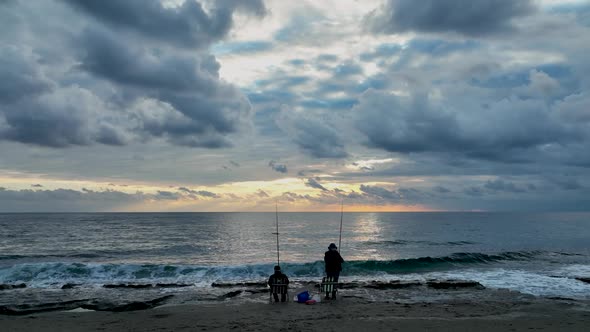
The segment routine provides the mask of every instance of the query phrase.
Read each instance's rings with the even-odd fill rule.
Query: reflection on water
[[[383,253],[376,248],[368,248],[361,244],[372,241],[374,242],[382,240],[382,230],[380,226],[380,221],[377,213],[364,213],[362,214],[354,214],[350,215],[352,220],[346,229],[345,238],[351,250],[347,257],[348,260],[380,260],[384,259]],[[343,230],[345,229],[343,225]]]

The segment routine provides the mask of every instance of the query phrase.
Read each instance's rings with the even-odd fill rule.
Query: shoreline
[[[308,305],[291,302],[283,304],[271,304],[260,302],[268,294],[258,294],[248,299],[190,304],[166,304],[151,309],[121,312],[76,310],[40,313],[18,316],[0,315],[0,326],[9,331],[176,331],[180,330],[195,331],[347,331],[399,330],[412,331],[435,330],[472,331],[517,331],[531,329],[547,331],[585,331],[590,323],[590,301],[555,298],[536,297],[506,290],[438,290],[427,293],[420,299],[415,293],[410,297],[405,289],[387,293],[394,299],[376,298],[370,293],[361,296],[343,291],[338,300]]]

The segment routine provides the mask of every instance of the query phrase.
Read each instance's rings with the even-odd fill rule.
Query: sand
[[[0,316],[0,330],[5,331],[293,331],[506,331],[590,331],[590,302],[567,299],[552,299],[518,295],[511,292],[483,291],[481,296],[454,296],[454,292],[447,292],[446,299],[429,300],[406,302],[402,301],[374,301],[353,296],[349,297],[344,296],[333,302],[324,302],[313,305],[292,303],[274,304],[228,300],[222,302],[184,305],[166,305],[152,309],[120,313],[76,310],[72,311],[43,313],[24,316]]]

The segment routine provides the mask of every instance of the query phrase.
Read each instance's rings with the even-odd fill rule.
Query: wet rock
[[[68,283],[66,284],[65,284],[60,288],[63,289],[72,289],[76,287],[80,286],[80,284]]]
[[[0,314],[5,315],[12,315],[12,316],[33,314],[37,313],[53,311],[58,311],[75,309],[88,302],[86,298],[85,300],[76,300],[61,302],[30,305],[25,304],[21,305],[7,306],[0,306]]]
[[[590,283],[590,277],[577,277],[579,278],[574,278],[576,279],[583,282],[588,283]]]
[[[168,295],[166,296],[147,301],[137,301],[124,304],[117,304],[101,302],[87,303],[80,306],[81,308],[89,310],[102,311],[118,312],[133,311],[150,309],[160,305],[167,300],[173,297],[173,295]]]
[[[220,296],[219,295],[219,299],[224,299],[231,298],[237,296],[242,293],[242,290],[235,290],[237,291],[233,291]]]
[[[365,288],[378,289],[402,289],[411,287],[420,286],[423,284],[419,282],[410,282],[395,280],[393,281],[387,282],[383,282],[375,281],[368,284],[364,286]]]
[[[157,282],[156,287],[165,288],[174,288],[189,287],[194,285],[192,284],[186,284],[168,283],[158,283]]]
[[[428,287],[436,289],[451,289],[466,288],[485,289],[485,287],[478,282],[474,281],[449,280],[439,281],[431,280],[427,282]]]
[[[15,285],[7,284],[0,284],[0,290],[6,290],[13,289],[26,288],[26,284],[24,283],[20,283],[22,284],[13,284]]]
[[[106,284],[102,286],[105,288],[124,288],[139,289],[150,288],[154,286],[151,284]]]
[[[358,282],[350,282],[346,283],[338,283],[338,286],[337,284],[338,289],[351,289],[363,287],[363,284],[362,284]],[[320,287],[320,284],[316,284],[315,287],[318,288]]]
[[[221,288],[245,287],[266,287],[268,283],[264,282],[252,282],[232,283],[217,283],[215,282],[211,284],[212,287]]]
[[[563,297],[549,297],[547,298],[553,300],[566,301],[570,302],[572,301],[576,301],[575,299]]]
[[[268,293],[269,291],[269,289],[267,288],[262,288],[260,289],[253,289],[245,290],[245,292],[252,294]]]

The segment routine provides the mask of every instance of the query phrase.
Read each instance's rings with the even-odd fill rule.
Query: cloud
[[[558,186],[559,189],[566,190],[578,190],[584,188],[584,187],[577,179],[565,176],[559,177],[555,176],[551,176],[548,180]]]
[[[433,189],[437,192],[443,194],[451,192],[451,190],[443,186],[435,186]]]
[[[54,88],[51,83],[42,73],[37,66],[38,56],[30,51],[14,46],[8,45],[4,45],[0,49],[0,77],[3,77],[0,81],[0,104],[8,104],[16,102],[24,98],[30,98],[41,94]]]
[[[484,186],[484,188],[494,192],[503,192],[520,193],[525,192],[525,189],[516,186],[514,183],[510,182],[506,182],[500,179],[498,179],[491,181],[492,180],[486,182]]]
[[[281,173],[288,173],[287,166],[283,164],[278,164],[276,161],[272,160],[268,163],[268,166],[272,168],[275,171]]]
[[[418,152],[441,152],[461,154],[470,158],[501,160],[508,162],[523,161],[528,157],[522,151],[538,152],[541,147],[548,144],[566,144],[584,139],[582,127],[567,125],[558,120],[554,111],[542,101],[531,99],[503,99],[483,104],[468,97],[461,98],[462,103],[454,105],[456,98],[449,96],[434,99],[426,94],[418,94],[406,97],[375,91],[369,91],[361,97],[358,105],[353,108],[356,127],[368,138],[367,145],[393,152],[407,153]]]
[[[198,195],[211,198],[215,198],[220,197],[217,194],[209,191],[203,190],[201,190],[197,192],[197,196]]]
[[[256,192],[256,194],[257,196],[262,198],[266,198],[271,197],[266,192],[260,189]]]
[[[206,10],[197,1],[185,1],[180,7],[164,7],[160,1],[100,1],[101,3],[72,1],[59,2],[47,9],[43,4],[15,2],[12,9],[24,13],[21,19],[7,20],[7,32],[0,53],[0,73],[4,79],[0,84],[0,139],[57,148],[75,145],[89,146],[96,144],[120,146],[135,142],[146,142],[152,139],[164,139],[175,145],[194,147],[215,148],[232,146],[232,141],[227,137],[249,129],[251,124],[251,105],[237,87],[219,78],[220,66],[215,57],[206,51],[210,44],[225,37],[232,25],[234,12],[263,16],[266,12],[263,1],[216,1]],[[48,9],[48,22],[36,22],[33,17]],[[55,21],[68,17],[69,25],[63,27]],[[37,38],[40,30],[46,33],[49,39]],[[21,38],[28,34],[32,38]]]
[[[363,70],[361,66],[353,62],[349,62],[347,63],[343,63],[336,66],[334,70],[334,77],[343,79],[352,76],[359,75],[363,74]]]
[[[319,183],[316,179],[312,178],[308,178],[306,182],[305,181],[305,185],[310,187],[312,188],[319,189],[323,191],[328,191],[328,189],[327,189]]]
[[[394,34],[414,31],[432,33],[451,32],[471,36],[482,36],[501,33],[506,33],[515,30],[513,20],[533,13],[536,9],[532,0],[515,1],[509,0],[481,0],[477,1],[463,0],[440,1],[436,0],[426,0],[417,2],[412,0],[386,0],[383,5],[370,13],[365,19],[366,26],[372,33]]]
[[[97,31],[86,31],[81,43],[87,51],[81,58],[81,68],[101,77],[105,78],[123,88],[138,89],[148,98],[152,98],[162,103],[159,108],[146,109],[140,104],[140,111],[135,114],[141,130],[155,136],[165,135],[172,142],[179,145],[211,147],[220,147],[230,145],[222,135],[236,132],[244,123],[249,115],[250,106],[247,100],[236,88],[219,80],[218,73],[219,65],[210,54],[199,57],[186,57],[177,55],[151,54],[145,49],[122,44],[108,33]]]
[[[245,41],[243,42],[227,42],[215,45],[212,48],[212,53],[218,56],[229,54],[246,54],[269,51],[273,48],[273,44],[271,42],[261,41]]]
[[[74,145],[90,145],[94,143],[99,143],[118,146],[127,143],[128,135],[125,131],[127,129],[115,123],[122,118],[116,114],[111,115],[110,111],[101,99],[88,90],[77,87],[55,89],[52,93],[41,95],[35,98],[25,98],[15,103],[0,108],[4,116],[5,128],[0,127],[0,139],[14,141],[58,148]]]
[[[316,158],[343,158],[348,156],[342,139],[335,129],[329,124],[306,115],[289,113],[288,111],[284,110],[277,121],[277,125],[290,136],[293,141],[305,152]]]
[[[208,14],[199,1],[184,1],[178,8],[165,8],[160,0],[135,0],[119,1],[115,0],[89,1],[65,0],[72,6],[94,17],[105,24],[110,25],[114,28],[127,30],[148,39],[154,39],[159,42],[172,43],[178,46],[189,47],[205,48],[215,41],[222,39],[229,31],[233,24],[232,13],[237,10],[261,16],[266,15],[266,9],[262,0],[237,1],[231,0],[216,1]]]
[[[321,173],[322,171],[318,169],[311,169],[307,170],[301,170],[296,174],[301,177],[305,177],[309,175],[310,174],[314,174]]]
[[[177,191],[159,190],[155,193],[145,193],[141,192],[129,193],[113,190],[93,190],[85,188],[79,190],[65,189],[61,188],[52,190],[15,190],[0,188],[0,211],[10,212],[29,211],[50,212],[87,211],[109,211],[121,209],[126,210],[131,206],[138,204],[144,204],[156,201],[165,202],[185,201],[197,200],[198,196],[217,199],[221,196],[206,190],[195,191],[182,187]]]
[[[62,212],[75,211],[107,211],[151,199],[157,200],[162,198],[155,195],[150,195],[139,192],[134,194],[130,194],[112,190],[102,191],[61,189],[49,190],[11,190],[5,189],[0,191],[0,211],[11,212],[19,212],[23,211],[34,212],[45,212],[58,211]]]
[[[155,196],[156,199],[161,200],[177,200],[182,196],[179,194],[174,192],[166,191],[157,191],[157,193]]]
[[[179,187],[178,190],[183,193],[189,194],[192,198],[197,198],[194,196],[201,196],[211,198],[217,198],[220,196],[215,193],[209,191],[203,190],[196,191],[185,187]]]
[[[469,196],[480,197],[478,196],[483,196],[485,193],[483,189],[479,187],[469,187],[464,190],[464,193]]]
[[[377,186],[361,185],[360,190],[364,193],[384,199],[392,201],[398,201],[401,199],[401,195],[397,192],[395,191],[389,190],[385,188]]]

